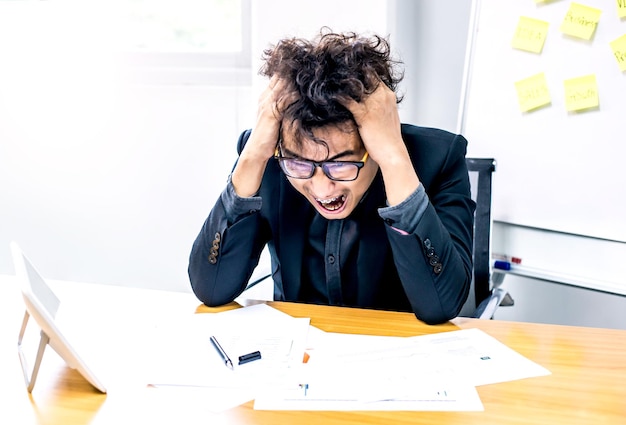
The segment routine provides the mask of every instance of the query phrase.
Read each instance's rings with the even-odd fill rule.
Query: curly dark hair
[[[278,111],[283,122],[288,122],[298,145],[305,138],[327,145],[313,136],[313,130],[320,127],[333,124],[339,125],[354,120],[351,113],[338,100],[349,97],[359,102],[375,91],[381,81],[396,93],[396,97],[398,104],[402,99],[397,94],[397,86],[404,76],[397,68],[401,61],[392,59],[389,43],[385,38],[375,35],[370,37],[359,35],[353,32],[335,33],[324,27],[317,38],[312,41],[300,38],[285,38],[263,52],[264,64],[259,73],[270,78],[277,76],[288,83],[287,93],[283,95],[287,99],[295,99]]]

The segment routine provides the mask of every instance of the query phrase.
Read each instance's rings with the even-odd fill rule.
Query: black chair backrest
[[[475,220],[474,224],[473,269],[473,292],[475,304],[471,307],[475,308],[484,300],[489,297],[491,292],[490,275],[490,267],[491,255],[490,248],[492,220],[491,222],[491,214],[492,174],[495,170],[496,162],[494,158],[466,158],[467,167],[470,174],[470,181],[476,183],[472,185],[472,197],[476,203]],[[473,180],[472,177],[478,177]]]

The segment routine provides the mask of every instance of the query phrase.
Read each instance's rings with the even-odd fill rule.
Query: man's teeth
[[[330,211],[332,211],[336,210],[342,206],[345,200],[345,199],[344,195],[339,195],[341,196],[326,199],[322,199],[316,198],[316,201],[318,201],[322,207]]]
[[[333,202],[337,201],[340,198],[338,197],[332,197],[334,198],[326,199],[317,199],[318,202],[325,205],[330,203]]]

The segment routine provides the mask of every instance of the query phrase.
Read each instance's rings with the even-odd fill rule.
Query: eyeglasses
[[[285,174],[289,177],[300,179],[309,179],[314,175],[316,167],[320,167],[325,175],[331,180],[336,181],[354,181],[358,176],[360,170],[365,164],[368,158],[368,152],[366,152],[360,161],[329,161],[317,162],[303,159],[283,157],[280,153],[279,146],[277,146],[275,151],[274,158],[278,161],[281,168]]]

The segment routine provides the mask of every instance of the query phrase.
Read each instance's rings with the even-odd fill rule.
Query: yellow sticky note
[[[575,111],[598,107],[599,103],[598,89],[595,75],[591,74],[586,76],[570,79],[564,81],[565,95],[566,109],[569,111]]]
[[[590,40],[594,33],[600,18],[601,10],[587,6],[572,2],[568,11],[561,25],[560,30],[565,34],[584,39]]]
[[[526,112],[547,105],[551,103],[551,99],[546,79],[544,73],[540,73],[531,77],[515,82],[515,86],[517,91],[519,105],[522,112]]]
[[[512,41],[512,47],[517,49],[529,51],[535,53],[541,53],[543,47],[547,36],[549,23],[548,22],[532,18],[521,16]]]
[[[610,43],[611,49],[612,49],[621,71],[626,71],[626,34],[611,42]]]
[[[621,19],[622,18],[626,17],[626,0],[617,0],[617,7],[618,15]]]

